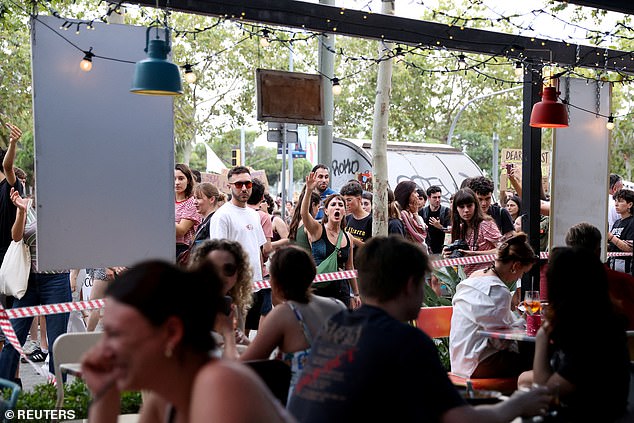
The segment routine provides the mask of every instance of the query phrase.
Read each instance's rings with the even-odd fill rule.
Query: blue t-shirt
[[[321,201],[319,209],[316,216],[315,217],[316,220],[320,220],[323,219],[324,213],[324,203],[325,199],[330,195],[338,193],[329,187],[327,187],[325,191],[320,194]]]
[[[446,371],[441,364],[433,341],[418,329],[397,321],[380,308],[364,305],[356,311],[345,310],[332,317],[324,326],[312,346],[311,354],[290,399],[289,410],[300,422],[357,421],[392,421],[396,418],[405,422],[437,422],[447,410],[466,404],[448,378]]]

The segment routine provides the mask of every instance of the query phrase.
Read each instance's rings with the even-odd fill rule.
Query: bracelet
[[[357,292],[356,294],[352,294],[351,297],[356,297],[354,298],[359,297],[359,295]]]

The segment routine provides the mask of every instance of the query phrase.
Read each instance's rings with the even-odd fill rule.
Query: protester
[[[217,314],[222,308],[221,282],[211,267],[195,272],[186,272],[165,262],[149,261],[137,265],[125,272],[108,288],[104,317],[104,336],[98,344],[86,353],[82,361],[82,377],[92,393],[92,404],[89,411],[89,421],[116,422],[119,412],[120,395],[123,390],[149,390],[140,413],[139,421],[156,422],[266,422],[290,421],[285,411],[272,395],[257,375],[236,361],[210,358],[215,346],[211,332]],[[175,286],[183,292],[195,293],[185,301],[174,301]]]
[[[372,213],[372,207],[373,195],[371,192],[367,191],[363,191],[362,198],[362,207],[364,211],[370,214]]]
[[[429,205],[423,208],[419,213],[428,229],[426,242],[432,254],[441,254],[445,240],[445,236],[449,229],[451,222],[450,209],[442,205],[441,206],[442,190],[439,186],[430,186],[426,192],[429,199]]]
[[[519,380],[520,386],[530,386],[534,383],[551,387],[558,395],[558,421],[573,422],[613,422],[623,416],[627,407],[630,376],[630,365],[623,319],[614,313],[608,293],[608,287],[605,269],[596,255],[587,249],[562,248],[551,251],[547,278],[549,302],[544,314],[544,320],[536,336],[535,353],[532,371],[522,374]],[[591,306],[585,310],[584,304]]]
[[[194,203],[197,213],[203,218],[197,229],[190,246],[209,239],[209,223],[212,216],[219,207],[218,200],[220,196],[219,190],[212,183],[201,183],[196,185],[193,191],[194,197]]]
[[[346,232],[352,236],[352,240],[356,249],[361,248],[366,241],[372,236],[372,215],[363,209],[362,200],[363,190],[361,185],[357,180],[346,184],[341,188],[340,193],[344,200],[346,208],[345,227]]]
[[[458,284],[452,302],[453,310],[449,343],[451,364],[451,371],[461,376],[479,378],[512,377],[531,367],[530,354],[520,355],[517,341],[494,340],[478,334],[478,330],[521,329],[525,328],[525,319],[515,315],[511,310],[512,293],[509,288],[524,274],[529,271],[537,261],[537,257],[529,244],[527,235],[520,232],[507,240],[498,247],[496,261],[486,269],[473,272],[469,277]]]
[[[334,252],[336,261],[328,271],[347,270],[354,270],[353,255],[354,248],[350,238],[344,229],[345,204],[342,195],[334,194],[326,198],[325,202],[324,217],[321,223],[311,216],[309,211],[311,199],[305,195],[301,204],[301,217],[311,245],[311,252],[317,266],[324,262],[329,263]],[[356,308],[360,305],[359,294],[356,278],[351,278],[350,282],[346,279],[341,279],[330,281],[315,289],[314,294],[338,299],[351,308]],[[318,183],[317,175],[312,172],[306,177],[306,193],[314,190]]]
[[[311,256],[302,248],[295,246],[288,246],[276,251],[271,260],[270,269],[274,308],[263,323],[254,340],[240,357],[241,360],[267,359],[277,347],[278,356],[291,366],[292,375],[289,393],[291,393],[310,353],[312,341],[325,321],[336,312],[347,309],[343,303],[333,298],[326,298],[313,295],[311,286],[316,274],[315,264]]]
[[[521,210],[521,200],[517,195],[513,195],[507,200],[506,205],[506,209],[509,213],[510,214],[513,221],[513,222],[519,217]]]
[[[468,256],[478,255],[495,254],[496,250],[497,244],[502,237],[495,223],[491,217],[483,214],[475,193],[470,188],[465,188],[457,191],[454,195],[452,203],[452,228],[451,237],[452,243],[461,240],[465,242],[469,249],[461,248],[456,249],[461,255]],[[482,263],[480,264],[465,264],[464,271],[467,276],[477,270],[486,268],[489,263]],[[453,253],[446,246],[443,250],[443,256],[448,257]]]
[[[622,176],[612,173],[609,176],[608,214],[608,231],[611,231],[614,222],[620,218],[619,214],[617,212],[615,207],[615,203],[614,194],[618,191],[623,188]]]
[[[330,176],[328,167],[322,164],[318,164],[311,169],[311,173],[314,173],[316,176],[317,183],[314,190],[320,197],[321,201],[320,207],[315,218],[315,219],[319,220],[323,219],[324,215],[325,204],[324,203],[326,198],[331,195],[337,192],[329,187],[330,180]]]
[[[17,242],[22,239],[29,248],[31,256],[31,270],[29,276],[27,289],[22,298],[13,301],[13,308],[27,307],[39,305],[64,303],[72,301],[72,297],[68,270],[51,271],[41,272],[37,266],[37,239],[36,228],[37,224],[35,219],[27,223],[27,210],[29,200],[21,198],[19,192],[12,187],[9,197],[17,209],[16,219],[12,228],[12,240]],[[14,380],[19,361],[19,355],[12,345],[6,344],[0,353],[0,378],[8,380]],[[57,338],[66,332],[69,318],[69,312],[46,315],[46,324],[48,345],[52,346]],[[13,327],[20,345],[24,344],[32,322],[33,317],[26,317],[12,321]],[[54,374],[54,356],[51,348],[49,352],[49,371]]]
[[[398,204],[395,199],[394,194],[392,190],[388,188],[388,234],[394,234],[405,237],[405,230],[403,222],[401,219],[401,213]]]
[[[415,422],[510,422],[515,416],[536,414],[546,407],[551,398],[544,387],[525,392],[516,392],[509,399],[498,404],[473,407],[467,404],[451,383],[439,359],[436,346],[426,334],[405,322],[417,318],[424,296],[425,273],[429,271],[429,259],[419,246],[395,236],[371,238],[359,253],[359,277],[364,306],[354,311],[342,311],[328,320],[313,343],[310,356],[290,401],[289,409],[301,423],[337,421],[342,422],[386,422],[390,421]]]
[[[194,182],[192,174],[187,165],[183,164],[176,164],[174,174],[175,208],[176,246],[176,259],[182,252],[186,251],[193,240],[197,227],[202,219],[200,215],[196,210],[193,194]]]
[[[492,217],[498,227],[499,231],[503,236],[507,236],[513,232],[513,220],[508,210],[501,207],[497,204],[493,204],[492,196],[494,189],[494,185],[492,180],[483,176],[477,176],[469,179],[467,186],[475,192],[483,215]]]
[[[426,243],[427,229],[425,224],[419,215],[420,203],[417,190],[417,185],[411,181],[400,181],[394,190],[394,196],[401,210],[401,220],[403,221],[405,232],[405,237],[413,242],[422,245],[426,252],[429,249]]]
[[[301,206],[306,190],[306,186],[304,186],[298,200],[298,206],[294,208],[292,218],[289,227],[289,233],[288,237],[290,241],[294,241],[295,244],[305,249],[306,251],[311,252],[311,246],[301,218]],[[314,217],[316,216],[320,206],[321,200],[318,194],[313,191],[310,194],[311,196],[309,208],[309,213]]]
[[[634,233],[634,191],[627,189],[621,189],[614,194],[615,208],[620,217],[615,221],[607,238],[609,243],[608,248],[608,252],[627,252],[631,253],[633,251]],[[612,257],[609,262],[612,269],[632,275],[634,273],[632,263],[632,256],[628,257]]]

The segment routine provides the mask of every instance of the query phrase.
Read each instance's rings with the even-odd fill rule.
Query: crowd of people
[[[128,268],[91,269],[94,298],[107,298],[103,315],[98,311],[88,317],[89,329],[103,328],[104,337],[83,359],[82,374],[93,395],[91,419],[105,422],[116,421],[121,390],[148,390],[141,413],[145,421],[291,421],[388,420],[397,416],[405,421],[509,421],[518,416],[542,415],[555,403],[564,405],[561,415],[572,420],[589,414],[596,386],[609,385],[600,396],[610,412],[601,407],[601,421],[615,421],[626,412],[630,375],[625,330],[634,328],[634,282],[631,257],[620,256],[600,263],[601,232],[585,222],[570,229],[567,247],[556,249],[543,273],[547,276],[547,307],[532,350],[525,351],[514,341],[494,343],[477,333],[484,328],[525,328],[525,317],[518,308],[519,280],[540,261],[522,228],[521,191],[507,197],[503,206],[493,203],[493,182],[485,177],[467,178],[446,207],[442,204],[443,189],[435,185],[424,190],[411,181],[400,181],[388,194],[388,236],[372,236],[372,197],[359,181],[351,180],[336,193],[329,185],[329,168],[319,164],[311,171],[296,203],[278,204],[246,166],[238,166],[227,171],[227,188],[204,182],[185,163],[174,166],[176,264],[150,260]],[[35,213],[12,166],[19,129],[11,127],[11,143],[4,154],[0,188],[0,231],[3,254],[11,240],[25,239],[34,259],[26,295],[8,307],[71,301],[71,271],[38,272],[35,259]],[[436,347],[426,334],[407,322],[416,319],[432,276],[431,259],[496,254],[495,262],[464,265],[467,278],[459,283],[452,300],[453,312],[449,342],[450,370],[442,366]],[[493,405],[471,406],[449,380],[447,370],[470,377],[517,377],[518,389],[509,399]],[[632,252],[634,194],[609,178],[616,217],[609,225],[608,251]],[[274,357],[289,365],[291,378],[286,409],[244,363]],[[18,353],[8,343],[0,353],[0,378],[18,379]],[[66,329],[68,314],[46,316],[47,341],[50,347]],[[357,269],[358,276],[314,283],[316,274]],[[19,341],[25,343],[32,318],[13,322]],[[585,299],[596,312],[582,327],[576,319]],[[582,331],[602,332],[602,341],[587,347]],[[182,291],[196,293],[184,301],[172,298],[174,282]],[[617,383],[609,384],[607,374],[619,374]],[[49,354],[49,369],[54,369],[54,358]],[[592,368],[592,360],[600,360],[603,365]],[[398,405],[398,413],[385,404]]]

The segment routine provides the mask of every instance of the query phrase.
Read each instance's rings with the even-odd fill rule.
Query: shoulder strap
[[[342,239],[344,230],[340,230],[338,237],[337,243],[335,249],[338,250],[340,249]]]

